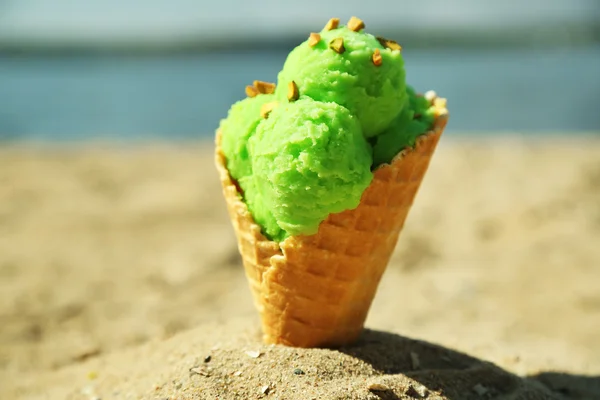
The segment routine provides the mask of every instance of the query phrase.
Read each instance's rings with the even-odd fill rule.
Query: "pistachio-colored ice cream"
[[[407,102],[404,65],[400,50],[387,49],[372,35],[362,31],[356,32],[345,27],[320,31],[320,41],[311,46],[310,38],[294,49],[286,59],[283,69],[279,74],[276,95],[279,99],[284,100],[289,82],[293,81],[297,84],[300,98],[306,97],[325,102],[334,102],[347,108],[358,118],[365,137],[373,137],[385,130]],[[374,65],[372,58],[376,49],[379,53],[382,63],[378,66]]]
[[[346,26],[339,26],[339,20],[331,19],[320,33],[314,33],[290,53],[278,78],[276,89],[260,82],[246,89],[249,98],[236,103],[220,125],[222,149],[230,175],[238,183],[241,195],[254,219],[262,228],[263,234],[275,242],[293,235],[310,235],[316,233],[320,224],[328,215],[357,207],[364,191],[372,180],[373,170],[380,164],[390,162],[394,156],[407,147],[414,146],[417,137],[432,128],[434,117],[430,101],[407,87],[401,49],[397,43],[365,33],[363,21],[353,17]]]
[[[408,85],[406,91],[408,95],[408,106],[405,106],[388,128],[374,139],[373,154],[373,163],[374,167],[391,161],[391,159],[405,148],[414,146],[417,138],[428,130],[432,125],[435,118],[434,113],[435,109],[431,103],[423,96],[418,94]]]
[[[250,198],[262,197],[262,204],[251,204],[250,209],[260,207],[271,211],[277,225],[266,219],[257,221],[272,238],[281,239],[286,235],[313,234],[317,232],[319,224],[330,214],[357,207],[362,193],[372,180],[371,166],[372,162],[371,149],[363,136],[358,119],[347,109],[334,102],[325,103],[306,98],[294,102],[283,104],[273,110],[267,119],[259,124],[255,135],[250,138],[248,148],[252,155],[253,183],[244,189]]]
[[[247,141],[254,133],[258,125],[263,119],[260,114],[260,110],[263,105],[275,99],[273,94],[259,94],[254,97],[249,97],[235,103],[229,111],[227,118],[223,120],[220,126],[222,138],[221,145],[224,153],[227,157],[227,167],[232,177],[238,180],[252,174],[251,163],[247,148]]]

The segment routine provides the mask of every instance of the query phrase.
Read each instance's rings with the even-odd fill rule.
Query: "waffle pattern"
[[[225,159],[220,148],[220,135],[217,131],[216,150],[216,162],[232,223],[236,233],[239,248],[256,307],[261,315],[264,341],[298,347],[334,347],[352,343],[360,334],[380,280],[396,244],[398,237],[447,121],[447,115],[438,117],[433,130],[419,138],[414,149],[408,149],[398,154],[390,164],[381,165],[374,173],[374,179],[364,193],[358,208],[329,216],[320,226],[317,234],[309,236],[293,236],[280,243],[270,241],[261,234],[261,228],[253,220],[226,168]]]

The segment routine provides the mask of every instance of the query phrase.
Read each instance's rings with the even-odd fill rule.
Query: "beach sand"
[[[253,307],[213,163],[211,144],[91,145],[64,147],[0,146],[0,399],[411,399],[600,399],[600,138],[521,139],[517,138],[457,139],[446,136],[441,141],[367,319],[368,330],[356,345],[338,350],[307,350],[263,345],[260,341],[258,316]]]

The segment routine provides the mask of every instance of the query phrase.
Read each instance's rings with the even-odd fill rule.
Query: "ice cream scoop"
[[[248,153],[247,146],[248,139],[253,135],[258,125],[263,119],[261,116],[260,111],[263,106],[274,100],[273,88],[264,89],[264,82],[256,81],[255,85],[248,87],[247,92],[252,96],[237,102],[230,108],[227,118],[223,119],[220,124],[220,128],[223,133],[223,138],[222,147],[225,154],[227,154],[228,166],[230,173],[238,179],[248,176],[252,174],[250,157]],[[260,90],[266,93],[259,93]]]
[[[276,94],[279,100],[285,100],[289,83],[293,81],[297,85],[300,98],[307,97],[324,102],[333,102],[345,107],[358,118],[365,137],[373,137],[386,129],[407,103],[404,64],[399,46],[393,46],[391,41],[385,41],[363,31],[358,25],[352,29],[346,26],[340,26],[334,29],[325,28],[318,35],[312,35],[289,54],[281,71],[278,76],[278,83]]]
[[[373,178],[370,168],[372,163],[371,148],[364,137],[357,117],[344,107],[336,103],[325,103],[306,97],[294,102],[286,102],[275,108],[264,121],[259,124],[255,133],[248,142],[248,148],[252,158],[253,183],[247,186],[241,181],[242,188],[252,200],[257,198],[256,190],[260,200],[249,203],[249,208],[253,215],[256,208],[271,210],[277,225],[272,227],[272,221],[259,220],[267,235],[276,240],[282,240],[289,235],[309,235],[317,233],[320,224],[329,214],[355,208],[359,203],[362,194]]]
[[[430,129],[434,122],[436,109],[432,103],[422,95],[418,94],[409,86],[407,86],[408,106],[404,107],[388,128],[372,140],[373,144],[373,167],[375,168],[383,163],[387,163],[397,154],[405,148],[414,146],[418,137],[426,132]]]

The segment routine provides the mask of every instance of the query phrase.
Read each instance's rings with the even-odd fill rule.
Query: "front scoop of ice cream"
[[[399,113],[407,102],[404,65],[400,50],[386,47],[375,37],[362,31],[354,31],[345,26],[339,28],[321,31],[316,42],[310,39],[302,43],[289,54],[282,70],[278,76],[278,86],[275,93],[279,100],[285,100],[290,82],[295,82],[300,98],[308,97],[323,102],[333,102],[345,107],[358,118],[365,137],[373,137],[384,131]]]
[[[319,102],[308,98],[281,104],[270,113],[267,119],[260,123],[255,133],[247,143],[252,159],[253,183],[245,189],[248,197],[260,200],[249,203],[250,211],[255,214],[253,209],[270,210],[275,218],[277,226],[262,225],[267,234],[280,231],[279,240],[288,235],[310,235],[317,232],[320,224],[328,215],[357,207],[362,194],[373,178],[370,168],[372,163],[371,148],[363,136],[358,119],[347,109],[339,104]]]
[[[274,94],[260,94],[254,97],[249,97],[235,103],[230,109],[227,118],[222,120],[220,124],[220,129],[222,133],[222,150],[227,159],[227,167],[233,177],[239,180],[251,174],[251,161],[247,149],[247,141],[254,133],[258,125],[262,120],[260,113],[261,107],[274,99]]]

